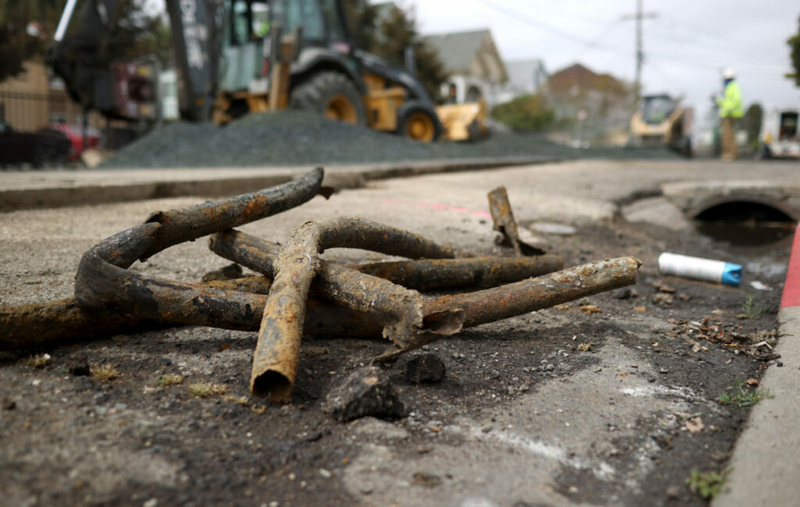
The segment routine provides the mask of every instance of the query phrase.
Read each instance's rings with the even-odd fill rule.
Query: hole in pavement
[[[794,218],[785,210],[778,205],[771,205],[770,203],[744,200],[733,200],[714,204],[703,209],[695,215],[695,226],[697,231],[715,240],[735,246],[749,247],[762,246],[780,241],[792,235],[796,225]]]

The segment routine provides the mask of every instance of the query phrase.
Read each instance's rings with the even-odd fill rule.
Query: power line
[[[696,41],[689,40],[663,27],[654,26],[654,30],[663,34],[661,35],[653,34],[655,38],[687,46],[692,46],[696,49],[716,48],[716,51],[734,54],[738,57],[744,55],[762,62],[766,59],[764,58],[765,52],[758,54],[752,52],[753,48],[751,47],[746,50],[742,48],[733,47],[720,38],[715,38],[716,44],[712,41],[704,41],[700,43]],[[767,63],[772,63],[779,64],[773,61]],[[701,35],[700,37],[710,37]]]
[[[600,36],[594,40],[583,39],[563,30],[538,20],[524,13],[501,4],[493,0],[471,0],[474,2],[496,11],[519,22],[560,38],[570,41],[583,47],[629,57],[629,53],[623,49],[599,43]],[[687,59],[685,55],[674,55],[652,51],[648,53],[664,60],[671,61],[689,66],[720,69],[720,61],[710,62]],[[762,62],[740,62],[736,66],[743,68],[755,66],[760,67],[775,67],[779,64],[773,64]],[[750,76],[763,76],[774,75],[767,72],[740,70],[740,74],[746,74]]]
[[[520,11],[510,8],[491,0],[473,0],[473,1],[507,16],[515,20],[537,28],[542,31],[573,42],[583,46],[589,46],[591,42],[575,36],[570,33],[540,21]],[[594,47],[600,49],[620,53],[621,51],[614,48],[595,45]]]

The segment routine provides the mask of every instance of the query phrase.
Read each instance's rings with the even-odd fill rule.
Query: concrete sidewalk
[[[731,463],[732,471],[728,477],[723,493],[712,503],[713,507],[792,506],[800,504],[800,389],[800,284],[800,228],[795,234],[779,315],[779,327],[780,337],[775,350],[781,357],[777,365],[769,368],[762,379],[760,388],[768,391],[773,397],[762,400],[751,409],[747,425],[736,445]]]
[[[137,169],[125,170],[93,170],[9,171],[0,173],[0,212],[22,209],[51,208],[184,196],[226,196],[254,191],[286,182],[308,171],[313,167],[296,166],[290,167],[236,168]],[[479,159],[462,159],[383,164],[371,164],[340,166],[326,166],[325,184],[339,189],[361,187],[365,181],[443,172],[465,171],[553,162],[558,160],[548,157],[502,157]]]
[[[774,398],[764,400],[753,408],[747,427],[739,438],[731,464],[733,471],[728,478],[724,493],[713,503],[714,507],[761,505],[796,505],[800,481],[800,435],[797,429],[800,418],[800,397],[795,386],[800,382],[800,238],[796,237],[786,282],[780,317],[781,338],[775,352],[781,354],[782,367],[771,367],[764,376],[761,387],[770,391]],[[36,208],[48,208],[185,196],[221,196],[251,191],[287,181],[307,171],[310,167],[272,167],[268,168],[210,168],[204,169],[65,171],[32,171],[0,173],[0,211]],[[536,187],[539,194],[529,195],[517,189],[520,210],[534,202],[540,207],[546,197],[570,195],[573,199],[566,208],[576,214],[577,203],[585,203],[599,191],[608,196],[606,205],[613,211],[610,201],[634,194],[637,189],[661,183],[654,173],[629,162],[624,171],[605,182],[593,182],[592,186],[580,186],[575,183],[581,176],[596,174],[603,167],[588,165],[571,179],[563,175],[564,166],[545,168],[527,177],[538,180],[547,172],[553,181],[552,185]],[[326,167],[326,184],[344,188],[355,188],[370,180],[441,172],[475,170],[495,167],[549,162],[553,160],[542,157],[536,160],[515,158],[422,162],[396,164]],[[669,163],[674,167],[673,178],[689,179],[712,176],[711,171],[701,172],[682,163]],[[721,167],[727,177],[740,177],[751,168],[742,164]],[[773,164],[768,168],[780,177],[781,166]],[[645,406],[634,405],[631,411],[632,417]],[[646,178],[652,178],[652,183],[641,182]],[[797,166],[787,166],[787,172]],[[607,368],[612,376],[617,372]]]

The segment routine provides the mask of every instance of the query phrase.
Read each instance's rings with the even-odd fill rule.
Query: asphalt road
[[[505,184],[519,223],[554,222],[578,227],[578,235],[565,237],[529,232],[528,240],[564,256],[568,266],[604,257],[636,255],[643,259],[636,299],[618,299],[609,294],[588,299],[605,312],[594,317],[572,305],[477,328],[462,338],[428,347],[448,363],[450,383],[427,388],[398,383],[413,411],[400,423],[366,419],[350,425],[335,424],[319,412],[326,391],[383,346],[379,342],[356,346],[345,340],[322,342],[330,350],[321,372],[308,360],[309,380],[301,387],[301,401],[285,409],[269,408],[258,417],[219,400],[186,400],[179,388],[153,387],[157,377],[175,366],[186,378],[224,381],[235,395],[245,394],[252,333],[226,333],[218,341],[214,331],[203,328],[127,337],[53,351],[53,364],[40,369],[25,365],[24,358],[6,357],[0,368],[0,399],[14,401],[14,410],[0,410],[0,470],[13,479],[0,486],[0,504],[43,505],[200,505],[220,502],[229,505],[407,505],[424,506],[641,505],[705,505],[685,484],[690,468],[723,469],[748,411],[718,405],[717,395],[741,376],[758,375],[762,363],[682,333],[679,322],[719,317],[719,326],[753,334],[773,330],[782,273],[746,272],[746,282],[757,279],[774,287],[778,292],[760,294],[746,286],[736,289],[671,279],[676,301],[667,305],[654,304],[657,254],[665,250],[708,256],[730,255],[735,262],[780,265],[788,256],[788,244],[780,243],[769,252],[735,253],[687,228],[676,213],[636,212],[650,223],[631,223],[621,218],[630,202],[656,194],[659,183],[679,180],[765,178],[800,181],[796,165],[704,162],[585,161],[378,181],[241,228],[258,236],[281,240],[306,219],[351,214],[413,230],[472,254],[503,253],[494,245],[485,193]],[[16,211],[0,215],[0,305],[29,303],[69,297],[80,254],[100,240],[143,221],[154,210],[188,206],[200,198],[180,198],[46,210]],[[191,282],[228,262],[210,255],[203,240],[168,249],[136,269],[157,276]],[[114,385],[69,377],[65,362],[88,352],[92,360],[116,363],[123,373]],[[737,322],[735,315],[746,293],[757,295],[764,315],[758,320]],[[379,260],[382,256],[346,250],[330,253],[334,258]],[[253,441],[289,456],[281,461],[252,449]],[[697,434],[687,431],[686,420],[699,415],[707,428]],[[225,470],[228,483],[210,483]],[[669,209],[665,202],[650,202],[651,209]],[[582,354],[577,344],[592,346]]]

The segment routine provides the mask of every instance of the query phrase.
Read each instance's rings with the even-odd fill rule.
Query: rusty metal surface
[[[165,323],[212,325],[234,329],[249,329],[263,307],[262,297],[237,291],[223,290],[155,279],[126,269],[138,259],[144,259],[170,246],[284,211],[308,201],[320,192],[323,170],[317,169],[296,180],[272,188],[222,201],[205,203],[185,209],[153,214],[147,222],[108,238],[85,253],[79,265],[75,288],[75,301],[80,308],[90,312],[103,312],[114,311],[118,314]]]
[[[430,298],[426,300],[424,311],[427,316],[437,312],[462,310],[463,314],[463,327],[467,328],[512,317],[562,304],[596,294],[636,283],[637,274],[641,261],[633,256],[594,262],[547,275],[477,292]],[[389,362],[409,351],[441,338],[432,334],[420,334],[410,347],[389,352],[376,358],[374,362]]]
[[[116,310],[86,310],[79,307],[73,297],[48,303],[7,306],[0,306],[0,350],[24,350],[55,347],[71,343],[84,342],[111,337],[116,334],[142,331],[208,321],[203,308],[189,308],[186,313],[145,316]],[[380,337],[384,325],[370,317],[320,300],[310,299],[307,304],[307,313],[304,325],[304,335],[364,337]],[[251,297],[232,294],[234,298],[244,298],[253,306],[241,305],[227,306],[222,318],[210,324],[217,328],[252,331],[258,331],[271,282],[263,277],[249,277],[240,281],[222,282],[211,282],[200,287],[252,292]],[[227,292],[217,293],[217,297],[228,297]],[[187,286],[186,291],[196,286]]]
[[[284,211],[308,201],[320,191],[323,171],[319,168],[291,182],[254,193],[236,197],[224,201],[210,202],[180,210],[154,214],[144,223],[110,237],[86,252],[81,260],[76,278],[75,293],[76,300],[81,307],[87,309],[103,309],[111,305],[121,306],[129,304],[131,300],[139,301],[140,305],[151,307],[155,306],[145,286],[151,284],[158,287],[161,282],[138,274],[128,272],[127,268],[137,259],[145,259],[167,247]],[[178,300],[167,302],[179,306],[185,302]],[[175,296],[184,291],[176,289]],[[170,309],[162,309],[168,314]]]
[[[145,260],[156,253],[170,246],[189,241],[223,230],[232,228],[283,212],[310,200],[319,193],[329,198],[330,190],[321,186],[324,173],[323,168],[317,168],[302,177],[274,187],[220,201],[210,201],[186,208],[155,212],[148,217],[145,223],[157,223],[162,226],[155,234],[153,245],[140,254],[140,260]]]
[[[550,273],[563,268],[563,257],[556,255],[544,255],[535,257],[506,258],[496,257],[485,257],[452,259],[381,262],[361,265],[353,267],[360,272],[387,279],[398,284],[421,291],[496,286]]]
[[[317,255],[326,249],[337,247],[360,248],[392,255],[400,255],[412,258],[454,258],[453,250],[410,232],[382,225],[363,218],[343,217],[306,222],[295,230],[273,263],[274,279],[265,310],[254,355],[250,392],[259,396],[270,396],[275,402],[288,402],[290,398],[295,379],[307,299],[312,280],[320,273],[321,292],[334,301],[356,311],[379,308],[377,317],[387,319],[384,335],[401,344],[423,327],[422,300],[420,295],[381,279],[324,263]],[[440,312],[458,318],[456,313],[446,311]]]
[[[431,299],[426,302],[426,311],[441,311],[446,309],[459,308],[465,311],[464,327],[470,327],[511,317],[554,306],[609,290],[635,284],[640,261],[633,256],[598,261],[559,271],[547,275],[477,292],[447,296]]]
[[[520,257],[522,254],[517,227],[505,187],[501,186],[488,193],[490,211],[493,221],[493,229],[503,234],[506,241],[509,242],[514,249],[516,256]]]
[[[562,256],[552,255],[515,258],[487,257],[452,259],[433,259],[371,263],[347,267],[363,273],[385,279],[407,288],[423,291],[469,287],[489,287],[513,282],[559,270],[564,266]],[[269,276],[274,273],[274,260],[280,248],[277,244],[234,230],[229,230],[210,236],[209,246],[211,250],[222,257]]]
[[[124,329],[132,332],[150,327],[150,323],[138,317],[134,318],[114,312],[95,312],[87,311],[79,307],[73,297],[42,304],[29,304],[13,306],[0,306],[0,350],[10,350],[29,349],[50,344],[63,344],[75,341],[83,341],[113,335]]]
[[[244,330],[259,329],[251,379],[251,392],[281,402],[289,401],[296,376],[302,333],[372,337],[382,334],[398,348],[387,356],[396,356],[461,329],[533,311],[634,283],[640,262],[632,257],[601,261],[535,278],[529,277],[558,270],[564,263],[558,255],[516,259],[476,258],[455,259],[453,250],[410,232],[378,224],[367,219],[342,217],[307,222],[296,229],[283,247],[228,229],[298,206],[321,192],[322,170],[318,169],[293,182],[227,200],[153,214],[147,222],[107,238],[85,253],[78,268],[74,298],[41,305],[0,308],[0,350],[100,336],[124,330],[185,324]],[[210,234],[211,250],[266,275],[192,284],[163,280],[128,269],[136,260],[143,260],[172,245]],[[347,268],[318,258],[325,249],[337,247],[359,248],[391,255],[425,260],[370,264]],[[492,285],[528,278],[489,290],[451,296],[427,297],[394,281],[429,290],[458,286]],[[500,188],[501,222],[516,229],[504,189]],[[312,283],[321,299],[308,299]],[[23,333],[37,332],[35,339],[25,339]],[[241,275],[241,269],[232,269],[233,277]]]

